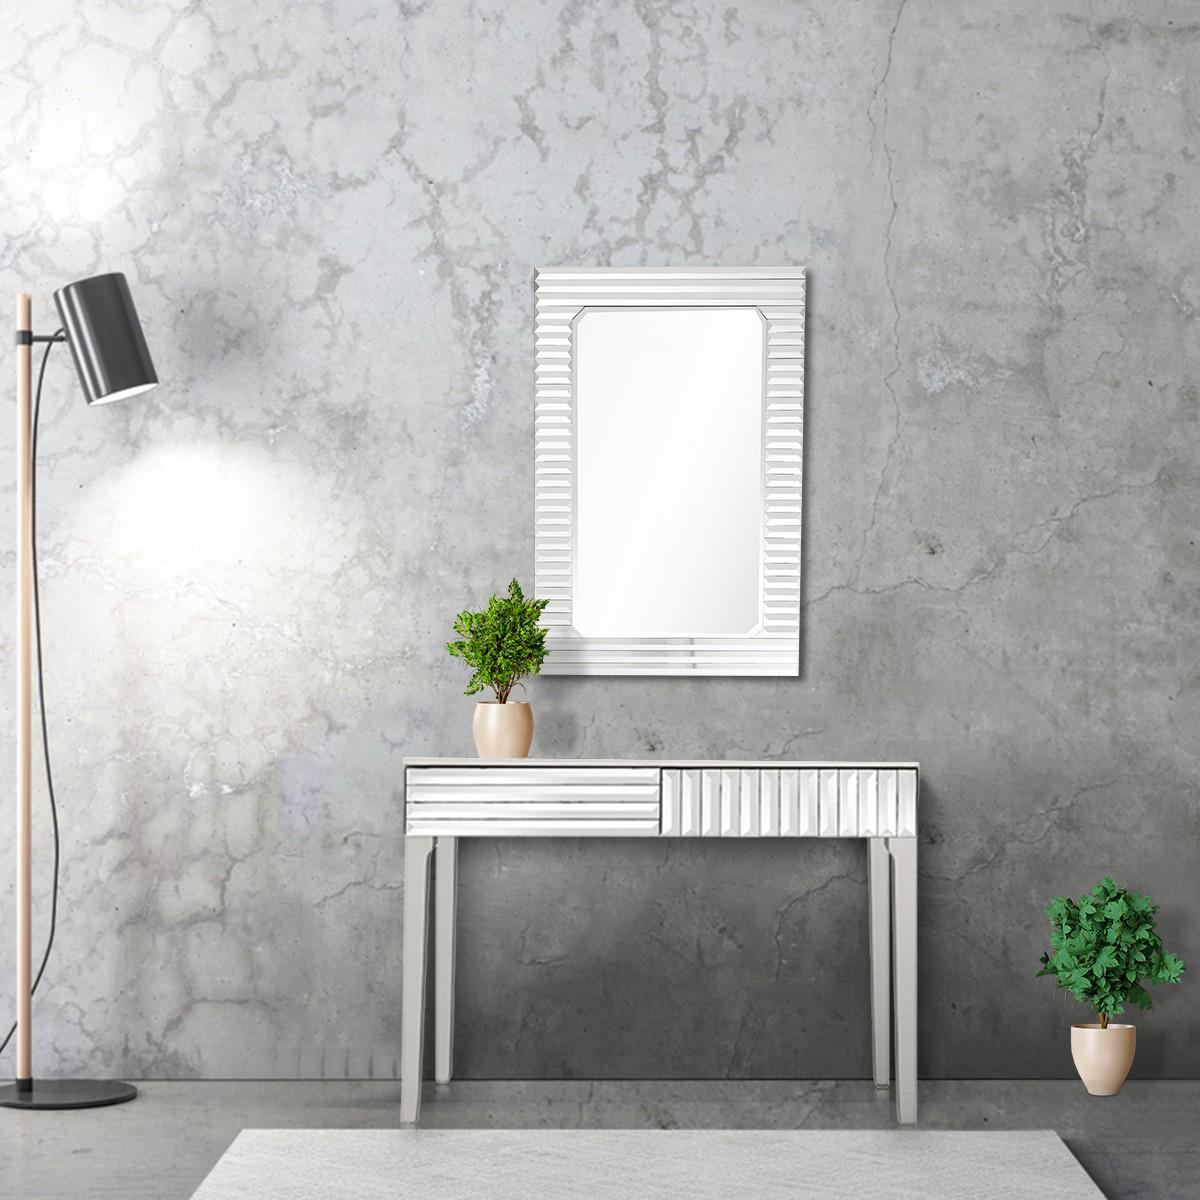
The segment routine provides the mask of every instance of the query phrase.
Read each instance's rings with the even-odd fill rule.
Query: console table
[[[431,867],[434,860],[435,1080],[447,1084],[452,1074],[453,1013],[458,838],[465,837],[743,837],[858,838],[867,840],[873,1080],[878,1088],[888,1088],[894,1035],[896,1118],[901,1125],[916,1123],[917,764],[734,761],[407,758],[404,763],[406,845],[405,850],[402,986],[401,1122],[414,1124],[419,1117],[422,1082]]]

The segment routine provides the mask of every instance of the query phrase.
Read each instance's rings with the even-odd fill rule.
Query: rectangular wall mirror
[[[535,591],[550,602],[544,616],[550,652],[542,671],[555,674],[798,675],[799,662],[805,274],[802,269],[613,269],[542,269],[536,274]]]

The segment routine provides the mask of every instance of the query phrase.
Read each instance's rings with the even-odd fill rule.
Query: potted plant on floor
[[[1051,951],[1042,955],[1039,976],[1054,975],[1059,986],[1096,1011],[1098,1023],[1073,1024],[1071,1034],[1072,1055],[1077,1071],[1092,1095],[1115,1095],[1120,1089],[1133,1063],[1137,1034],[1132,1024],[1113,1024],[1110,1018],[1123,1013],[1126,1002],[1149,1011],[1153,1000],[1141,984],[1178,983],[1185,969],[1182,959],[1166,951],[1156,929],[1154,914],[1160,909],[1147,898],[1116,885],[1110,875],[1076,903],[1067,897],[1055,897],[1045,910],[1051,924]]]
[[[512,690],[523,678],[538,674],[547,653],[545,646],[546,632],[538,622],[548,600],[526,599],[516,578],[511,581],[507,596],[492,596],[484,610],[459,612],[453,627],[459,639],[446,644],[450,654],[463,659],[474,670],[464,694],[472,695],[489,686],[496,699],[478,702],[472,725],[473,737],[480,757],[527,757],[533,736],[532,710],[528,702],[511,699]]]

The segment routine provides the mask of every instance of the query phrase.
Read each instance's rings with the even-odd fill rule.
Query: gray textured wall
[[[47,675],[65,830],[64,926],[39,1010],[38,1069],[155,1076],[394,1075],[397,1066],[401,849],[398,777],[403,754],[468,752],[471,703],[442,647],[453,611],[532,568],[531,271],[539,264],[807,264],[810,281],[803,675],[795,680],[541,680],[532,687],[540,753],[894,757],[922,760],[921,1070],[930,1075],[1066,1075],[1069,1008],[1035,972],[1048,896],[1082,889],[1107,868],[1162,899],[1168,941],[1200,961],[1197,767],[1200,273],[1196,265],[1200,35],[1194,3],[1051,0],[678,4],[372,2],[35,5],[4,38],[2,287],[30,286],[45,330],[52,285],[106,268],[130,273],[165,384],[150,400],[85,411],[65,360],[52,363],[42,442]],[[463,852],[460,1062],[467,1075],[855,1076],[867,1072],[864,859],[851,845],[473,845]],[[1141,1019],[1141,1073],[1200,1072],[1200,981],[1189,979]],[[11,1009],[11,944],[0,948],[0,1012]],[[11,689],[4,687],[4,754],[12,748]],[[3,422],[0,461],[12,464],[11,422]],[[48,859],[40,798],[41,900]]]

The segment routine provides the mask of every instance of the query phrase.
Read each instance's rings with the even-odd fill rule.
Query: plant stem
[[[1107,1027],[1109,1018],[1106,1013],[1101,1012],[1097,1014],[1099,1019],[1100,1027],[1104,1031]]]

